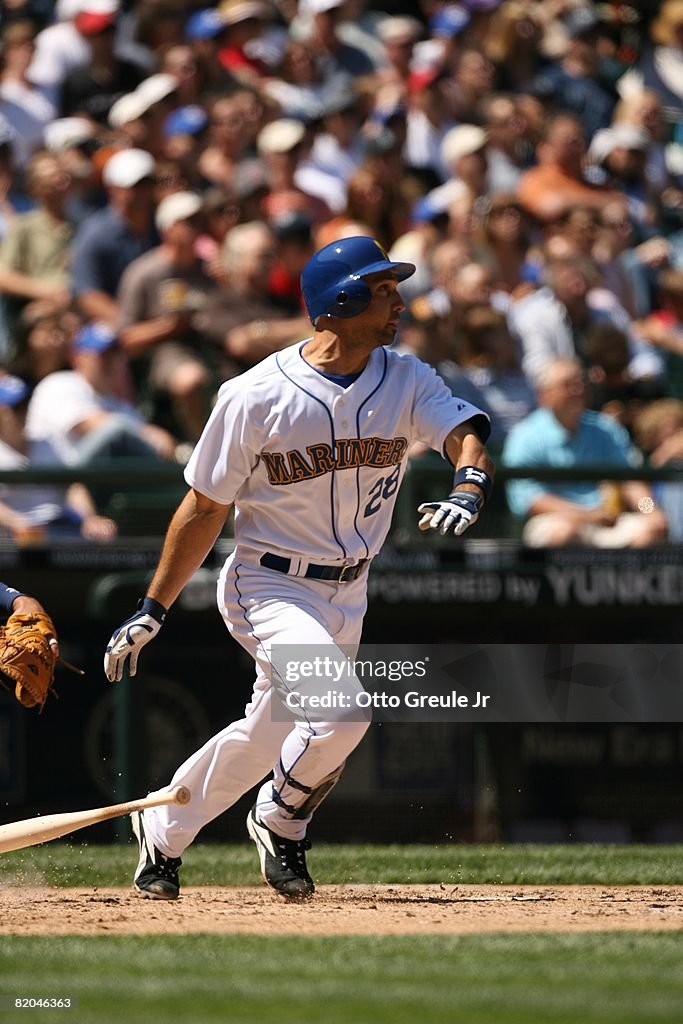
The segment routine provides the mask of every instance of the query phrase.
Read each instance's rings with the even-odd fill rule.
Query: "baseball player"
[[[483,445],[489,433],[488,419],[477,408],[453,396],[433,370],[412,355],[400,355],[390,349],[404,308],[397,285],[415,271],[413,264],[391,262],[378,242],[366,237],[351,237],[323,247],[302,270],[302,292],[314,330],[312,337],[276,353],[222,387],[213,411],[184,473],[189,489],[171,520],[154,577],[135,614],[113,633],[105,654],[105,673],[112,682],[136,673],[139,651],[157,635],[174,600],[211,550],[233,505],[236,549],[223,566],[218,583],[218,607],[231,635],[253,656],[257,681],[243,718],[227,726],[180,766],[171,780],[192,790],[191,804],[160,807],[134,816],[133,823],[141,854],[133,885],[142,897],[173,900],[178,896],[181,855],[203,827],[266,777],[247,820],[248,833],[257,846],[264,881],[283,896],[302,899],[315,891],[306,863],[307,827],[316,808],[338,781],[346,759],[363,737],[368,721],[273,720],[270,651],[274,644],[339,645],[345,652],[357,650],[365,611],[368,567],[386,539],[410,444],[420,440],[445,455],[455,468],[453,491],[444,499],[420,504],[421,527],[462,534],[478,517],[491,491],[493,467]]]

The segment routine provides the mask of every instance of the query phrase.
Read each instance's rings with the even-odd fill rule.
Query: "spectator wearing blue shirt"
[[[156,165],[151,153],[138,149],[125,149],[111,156],[104,167],[103,182],[109,194],[109,206],[88,217],[77,232],[73,248],[72,290],[80,310],[87,319],[116,326],[120,317],[116,296],[120,280],[126,267],[134,260],[159,244],[159,237],[154,226],[153,177]]]
[[[611,484],[589,481],[539,481],[525,478],[507,483],[508,504],[515,515],[524,518],[523,542],[531,547],[551,547],[576,544],[606,548],[644,547],[666,540],[667,524],[665,516],[655,505],[650,489],[645,483],[634,480]],[[627,433],[607,416],[586,410],[583,369],[576,360],[560,359],[547,364],[538,381],[538,409],[511,430],[504,447],[502,461],[505,466],[579,467],[602,466],[620,469],[634,464]]]
[[[558,110],[571,112],[580,120],[586,137],[590,139],[599,129],[606,128],[610,123],[616,100],[615,94],[600,80],[596,32],[599,22],[597,15],[590,9],[579,8],[569,13],[565,21],[568,38],[567,47],[561,62],[551,64],[540,72],[532,82],[529,91],[544,102],[551,101]]]

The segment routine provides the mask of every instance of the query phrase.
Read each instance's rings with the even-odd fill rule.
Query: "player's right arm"
[[[137,612],[114,631],[107,647],[104,660],[105,674],[110,681],[121,680],[125,669],[132,676],[136,674],[139,652],[159,631],[169,609],[193,574],[201,565],[212,548],[224,525],[231,506],[219,503],[191,488],[175,512],[167,531],[158,565],[144,599],[140,600]]]
[[[191,488],[176,511],[169,525],[158,565],[146,595],[159,602],[168,609],[174,602],[189,579],[202,564],[215,543],[225,523],[231,506],[219,503]]]

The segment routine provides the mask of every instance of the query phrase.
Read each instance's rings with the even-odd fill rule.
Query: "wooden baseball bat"
[[[186,804],[190,802],[191,796],[189,789],[183,786],[179,786],[160,794],[152,795],[136,800],[88,810],[53,814],[35,817],[0,826],[0,854],[33,846],[62,836],[84,827],[147,808],[171,804]]]

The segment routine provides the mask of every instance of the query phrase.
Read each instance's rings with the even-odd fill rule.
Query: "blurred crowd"
[[[572,466],[599,452],[602,463],[663,466],[683,460],[683,0],[592,3],[588,0],[417,0],[382,4],[365,0],[135,0],[6,0],[0,10],[0,374],[0,468],[52,464],[78,466],[116,455],[183,462],[199,435],[221,382],[311,332],[299,289],[299,273],[313,251],[338,237],[366,234],[379,240],[393,258],[415,262],[419,270],[401,288],[406,307],[396,345],[431,363],[453,390],[491,413],[494,446],[508,462]],[[0,493],[0,524],[18,536],[35,522],[104,540],[116,530],[86,492],[15,497],[7,486]],[[523,520],[586,508],[603,532],[652,497],[647,488],[617,496],[603,488],[565,494],[559,484],[541,501],[530,492],[510,494],[511,506]],[[528,543],[646,544],[683,537],[677,483],[660,487],[646,529],[634,539],[617,529],[612,540],[550,521],[524,535]],[[583,428],[608,430],[610,442],[572,443]],[[547,433],[543,453],[530,442]]]

